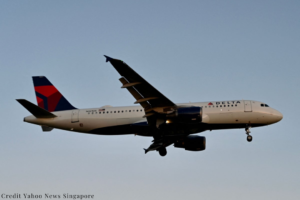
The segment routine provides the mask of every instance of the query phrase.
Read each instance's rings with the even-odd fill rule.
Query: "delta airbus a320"
[[[177,104],[167,98],[125,63],[122,61],[105,56],[107,62],[111,63],[121,76],[120,81],[122,84],[122,88],[126,88],[136,100],[134,104],[141,104],[137,106],[118,107],[106,106],[89,109],[78,109],[71,105],[66,99],[50,82],[45,76],[34,76],[33,80],[38,106],[24,99],[17,99],[17,101],[27,109],[32,115],[24,118],[25,122],[36,124],[41,126],[43,131],[50,131],[54,128],[77,132],[101,135],[119,135],[132,134],[153,137],[153,143],[145,150],[145,154],[150,151],[158,151],[161,156],[167,155],[166,147],[172,144],[177,148],[181,148],[191,151],[201,151],[206,149],[206,140],[204,136],[192,135],[208,130],[231,129],[241,128],[245,129],[247,136],[247,141],[251,142],[250,128],[269,125],[280,121],[284,117],[281,113],[273,108],[262,102],[250,100],[217,101],[193,103],[187,103]]]

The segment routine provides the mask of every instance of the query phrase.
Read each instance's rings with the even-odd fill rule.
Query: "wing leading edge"
[[[126,88],[132,95],[136,99],[135,103],[139,103],[144,108],[146,113],[145,117],[151,116],[157,113],[165,114],[169,111],[176,107],[176,104],[174,103],[166,97],[155,88],[142,77],[126,64],[125,62],[105,56],[106,58],[106,62],[110,62],[122,77],[118,80],[123,84],[122,88]]]

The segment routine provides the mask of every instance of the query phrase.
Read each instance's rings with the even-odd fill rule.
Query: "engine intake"
[[[201,136],[194,135],[190,135],[188,136],[182,140],[178,141],[174,143],[174,147],[179,148],[185,148],[185,150],[194,151],[201,151],[206,149],[206,138]]]

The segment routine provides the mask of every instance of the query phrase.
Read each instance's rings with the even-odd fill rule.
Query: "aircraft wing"
[[[146,149],[144,149],[145,153],[145,154],[150,151],[155,151],[161,148],[164,148],[174,143],[175,141],[173,140],[177,138],[158,138],[160,139],[155,139],[151,142],[154,142]]]
[[[166,114],[171,111],[177,106],[175,104],[161,93],[125,63],[123,61],[115,59],[106,56],[106,62],[110,62],[122,77],[120,80],[123,85],[122,88],[126,88],[133,96],[136,100],[135,104],[139,102],[144,109],[146,114],[144,117],[147,117],[149,123],[148,117],[159,113],[162,114]]]

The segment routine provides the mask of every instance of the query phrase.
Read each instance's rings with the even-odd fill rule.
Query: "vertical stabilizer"
[[[68,110],[77,109],[71,105],[66,99],[52,84],[45,76],[36,76],[31,78],[33,78],[34,87],[38,106],[50,112]]]

